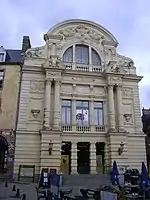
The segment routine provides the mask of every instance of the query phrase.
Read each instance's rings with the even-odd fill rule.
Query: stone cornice
[[[127,75],[123,77],[123,80],[130,80],[132,82],[140,82],[142,80],[143,76],[133,75]]]

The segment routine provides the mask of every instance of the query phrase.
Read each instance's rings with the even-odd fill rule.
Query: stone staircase
[[[77,174],[73,174],[69,175],[62,175],[62,187],[69,188],[67,189],[76,187],[85,188],[90,188],[92,189],[100,187],[102,185],[108,184],[109,186],[110,182],[110,175],[106,174],[79,174],[81,175]]]

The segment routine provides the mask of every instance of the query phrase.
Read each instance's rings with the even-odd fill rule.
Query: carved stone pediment
[[[58,32],[58,35],[63,36],[62,38],[65,40],[70,40],[68,39],[74,38],[78,39],[82,41],[86,41],[91,40],[94,42],[98,42],[98,43],[102,41],[104,38],[104,36],[97,31],[93,29],[82,24],[79,25],[68,27]]]
[[[126,71],[123,69],[124,68],[116,64],[118,63],[115,61],[110,61],[106,67],[105,71],[103,72],[108,73],[121,74],[125,75],[123,74],[126,74]]]

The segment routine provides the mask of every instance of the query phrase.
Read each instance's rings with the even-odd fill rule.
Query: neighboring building
[[[150,174],[150,109],[144,109],[143,107],[142,111],[142,115],[143,129],[144,134],[145,132],[146,137],[145,141],[146,145],[146,150],[147,164],[149,172]]]
[[[45,42],[44,46],[30,49],[26,51],[24,63],[22,70],[22,79],[18,121],[16,135],[16,144],[15,155],[14,174],[18,175],[19,165],[35,165],[35,172],[38,176],[42,167],[54,168],[64,173],[102,173],[110,169],[114,160],[116,160],[121,171],[127,167],[140,169],[142,161],[146,162],[145,141],[145,136],[142,130],[142,125],[140,112],[139,93],[138,82],[143,78],[136,75],[136,69],[132,60],[117,53],[118,40],[107,30],[103,27],[93,22],[82,20],[69,20],[58,24],[48,31],[44,36]]]
[[[1,46],[0,49],[0,174],[4,173],[8,175],[12,175],[13,173],[14,154],[15,144],[15,136],[16,122],[18,106],[18,99],[20,84],[21,68],[21,64],[22,58],[21,54],[24,53],[24,50],[5,49],[5,48]],[[24,37],[23,42],[23,47],[27,46],[24,43],[26,43],[26,37]],[[31,49],[31,46],[27,47]]]

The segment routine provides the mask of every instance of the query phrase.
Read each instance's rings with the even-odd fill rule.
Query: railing
[[[64,63],[66,70],[71,70],[72,68],[72,63]]]
[[[93,72],[103,72],[103,70],[102,66],[93,66],[92,69]]]
[[[65,62],[64,64],[66,68],[66,70],[72,70],[72,69],[80,71],[86,71],[97,72],[102,73],[103,71],[103,67],[101,66],[92,66],[84,64],[80,64],[74,63],[75,64],[71,63],[67,63]],[[74,68],[73,66],[74,64]]]
[[[87,65],[77,64],[76,66],[76,70],[83,71],[89,71],[89,65]]]
[[[90,132],[91,131],[90,126],[76,126],[76,131],[83,132]]]
[[[92,131],[99,132],[106,132],[106,127],[104,125],[100,126],[95,126],[95,130],[91,130],[91,127],[89,126],[78,126],[77,124],[75,131],[82,132],[92,132],[90,131],[94,132]],[[62,125],[62,131],[66,132],[70,132],[74,131],[71,125]]]
[[[105,132],[105,126],[101,125],[102,126],[95,126],[95,131],[98,132]]]
[[[62,128],[63,131],[67,132],[70,131],[68,132],[72,131],[72,126],[67,125],[63,125]]]

